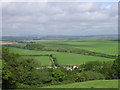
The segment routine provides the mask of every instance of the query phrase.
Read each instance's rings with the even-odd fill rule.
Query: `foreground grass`
[[[97,80],[93,81],[89,81],[76,83],[68,84],[58,85],[54,85],[43,87],[44,88],[118,88],[118,80]]]
[[[113,61],[114,59],[107,58],[94,56],[83,55],[79,54],[67,53],[60,52],[46,51],[41,51],[29,50],[17,48],[10,47],[10,51],[16,53],[18,53],[22,55],[41,55],[51,54],[55,55],[56,59],[57,57],[57,62],[61,65],[74,65],[74,64],[78,65],[91,61]],[[37,56],[36,56],[37,60],[42,62],[43,60],[43,64],[47,65],[45,64],[47,64],[46,61],[47,63],[48,61],[48,65],[50,65],[49,61],[47,57],[45,58],[46,57],[41,58]]]

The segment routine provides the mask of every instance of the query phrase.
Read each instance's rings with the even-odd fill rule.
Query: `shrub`
[[[63,71],[66,73],[66,78],[65,76],[64,80],[67,84],[68,81],[68,83],[73,82],[75,82],[76,78],[77,78],[78,72],[77,70],[70,71],[69,69],[69,71],[67,70]]]
[[[92,71],[100,73],[104,75],[106,79],[112,79],[113,77],[112,78],[113,69],[112,68],[113,62],[111,61],[104,62],[100,61],[91,61],[93,62],[88,62],[85,64],[80,65],[79,70],[81,71],[79,72],[88,71]]]
[[[43,46],[45,45],[37,44],[27,44],[24,48],[32,50],[40,50],[45,47]]]
[[[57,71],[53,71],[52,74],[52,81],[61,81],[59,82],[63,81],[64,77],[65,79],[65,74],[60,70],[55,70]]]
[[[16,86],[16,88],[22,89],[27,88],[33,88],[29,85],[26,85],[22,83],[16,83],[17,88]]]
[[[76,82],[86,81],[91,80],[98,80],[105,79],[104,75],[103,75],[100,73],[95,72],[91,71],[87,71],[79,73],[77,79],[76,77]]]
[[[113,62],[112,69],[114,70],[113,75],[114,78],[119,78],[120,80],[120,56]]]
[[[23,58],[19,55],[18,54],[10,53],[8,49],[7,48],[3,48],[3,52],[2,57],[3,55],[2,59],[3,63],[2,70],[3,70],[2,77],[2,85],[3,83],[2,87],[5,88],[22,88],[22,86],[28,88],[26,87],[33,86],[41,86],[45,83],[51,80],[51,78],[48,71],[49,70],[41,69],[38,70],[36,69],[38,66],[35,60],[31,58]]]

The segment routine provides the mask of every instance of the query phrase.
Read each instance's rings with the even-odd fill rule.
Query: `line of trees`
[[[102,53],[90,51],[88,50],[79,49],[71,48],[57,47],[49,47],[39,44],[28,44],[25,46],[18,46],[8,45],[6,46],[19,48],[33,50],[49,51],[62,52],[68,53],[72,53],[86,55],[95,56],[109,58],[116,59],[117,57],[117,55],[110,55]]]
[[[60,52],[71,53],[80,54],[93,56],[97,56],[101,57],[110,58],[114,59],[118,57],[115,55],[110,55],[102,53],[96,52],[91,51],[87,50],[80,49],[70,48],[56,47],[44,47],[44,48],[40,50],[45,51],[51,51]]]
[[[60,66],[57,61],[57,57],[56,59],[55,55],[49,54],[51,55],[21,55],[24,56],[48,56],[51,61],[51,66],[54,67],[60,67]]]
[[[56,57],[55,56],[55,55],[50,54],[49,57],[51,58],[53,62],[53,66],[58,67],[60,67],[60,65],[59,65]]]

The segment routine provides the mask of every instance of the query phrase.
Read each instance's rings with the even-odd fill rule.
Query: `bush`
[[[45,47],[43,46],[45,45],[37,44],[27,44],[24,48],[32,50],[40,50]]]
[[[87,81],[92,80],[98,80],[105,79],[104,75],[103,75],[100,73],[95,72],[91,71],[87,71],[79,73],[77,78],[76,81],[77,82]]]
[[[16,86],[16,88],[22,89],[27,88],[33,88],[29,85],[26,85],[22,83],[16,83],[17,88]]]
[[[120,56],[113,62],[112,69],[114,70],[113,75],[114,78],[119,78],[120,80]]]
[[[63,81],[64,77],[65,79],[65,74],[60,70],[55,70],[57,71],[53,71],[52,74],[52,81],[61,81],[59,82]]]
[[[87,71],[92,71],[100,73],[104,75],[106,79],[111,79],[114,77],[112,76],[113,70],[112,68],[113,62],[111,61],[104,62],[100,61],[91,61],[93,62],[88,62],[85,64],[80,65],[79,69],[81,73],[82,72]]]
[[[41,86],[47,82],[51,80],[51,78],[49,74],[48,70],[42,69],[37,70],[36,68],[38,68],[37,62],[34,59],[30,58],[24,58],[17,54],[12,53],[11,54],[7,48],[3,48],[2,61],[3,61],[2,64],[3,62],[2,71],[3,69],[2,73],[3,71],[2,76],[2,85],[3,83],[2,87],[5,88],[22,88],[22,86],[27,88],[27,87],[32,86],[32,87],[35,86]]]

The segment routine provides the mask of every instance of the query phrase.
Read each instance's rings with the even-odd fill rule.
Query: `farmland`
[[[73,40],[69,41],[71,40],[65,41],[59,41],[59,42],[55,40],[49,40],[51,41],[47,40],[32,40],[28,41],[25,42],[35,42],[37,44],[42,44],[46,46],[53,47],[65,47],[74,48],[87,50],[91,51],[98,52],[111,55],[118,55],[118,43],[119,42],[115,41],[110,40],[112,41],[108,40],[89,40],[91,41],[85,40]],[[16,43],[16,47],[17,46],[21,45],[19,46],[25,46],[25,44],[21,44],[17,45]]]
[[[68,84],[58,85],[54,85],[43,87],[44,88],[118,88],[118,80],[98,80],[94,81],[91,81],[83,82]]]
[[[64,90],[65,89],[75,89],[73,88],[80,89],[101,89],[99,90],[106,89],[114,89],[118,90],[120,87],[118,80],[120,80],[120,58],[119,51],[120,37],[118,21],[119,14],[118,10],[119,6],[117,2],[95,2],[94,0],[90,2],[85,1],[85,2],[81,1],[81,2],[75,0],[69,1],[67,0],[64,2],[61,0],[58,2],[54,0],[52,2],[48,0],[37,2],[40,0],[32,0],[28,2],[30,0],[23,0],[18,3],[17,0],[0,0],[3,2],[0,7],[2,12],[1,24],[2,24],[1,30],[0,45],[0,86],[3,90],[32,89],[51,89],[55,90],[59,88]]]
[[[18,53],[22,55],[48,55],[52,54],[53,55],[57,58],[57,63],[58,61],[59,65],[80,65],[87,62],[92,61],[111,61],[115,60],[113,58],[99,57],[99,55],[98,54],[101,53],[108,55],[118,55],[118,42],[114,41],[106,40],[98,40],[100,41],[94,40],[83,40],[85,41],[81,40],[72,40],[64,41],[64,40],[59,42],[56,40],[29,40],[24,42],[27,42],[26,44],[15,44],[11,45],[14,47],[10,47],[10,51],[16,53]],[[44,45],[44,47],[42,51],[40,50],[32,50],[26,49],[16,48],[13,46],[21,47],[25,47],[27,44],[28,43],[31,43],[29,42],[34,42],[36,44],[40,45]],[[83,50],[81,49],[86,50],[91,54],[85,54],[85,55],[83,54],[69,53],[69,50],[68,53],[64,52],[56,52],[56,48],[57,50],[57,51],[61,49],[63,49],[63,51],[66,47],[66,50],[72,49],[79,50],[77,49]],[[41,56],[37,57],[39,56],[34,56],[34,57],[37,61],[43,65],[51,65],[50,62],[49,57]],[[94,53],[99,53],[97,54],[93,54],[91,55],[92,51]]]
[[[84,55],[75,54],[69,53],[56,52],[50,51],[40,51],[30,50],[15,48],[11,47],[10,50],[12,52],[18,53],[22,55],[43,55],[52,54],[56,56],[57,60],[60,65],[72,65],[77,64],[78,65],[91,61],[112,61],[115,59],[112,59],[101,57],[90,56]],[[41,57],[43,58],[39,58],[42,56],[37,57],[39,56],[34,57],[39,61],[41,61],[41,64],[43,61],[43,64],[47,64],[48,60],[49,59],[43,56]]]
[[[93,51],[97,52],[106,53],[104,54],[118,55],[118,42],[112,41],[77,41],[79,42],[74,41],[72,42],[67,42],[59,43],[58,45],[68,46],[69,48],[69,46],[72,47],[82,49]]]
[[[22,40],[18,41],[19,44],[15,44],[15,43],[7,45],[4,45],[4,47],[9,49],[9,53],[13,56],[10,61],[8,57],[8,61],[11,64],[11,60],[15,60],[14,55],[18,54],[22,57],[16,61],[15,66],[17,63],[21,63],[16,65],[21,66],[17,67],[20,73],[17,72],[14,74],[21,74],[26,80],[21,83],[28,83],[26,82],[32,83],[32,86],[39,88],[43,87],[44,88],[91,88],[117,88],[118,86],[118,80],[117,82],[118,77],[116,71],[116,67],[112,66],[116,64],[115,60],[117,60],[118,50],[118,42],[115,40],[78,40],[80,39],[72,40],[62,39],[62,40],[58,38],[57,40],[48,39],[44,40]],[[24,76],[24,72],[27,72],[28,69],[28,78],[30,74],[33,81],[35,76],[36,77],[35,81],[31,82],[27,81],[27,77]],[[22,72],[21,72],[21,68],[22,66],[20,65],[23,61],[23,68]],[[73,69],[73,66],[77,66],[77,69]],[[6,50],[4,53],[6,58]],[[32,59],[36,64],[32,63]],[[38,84],[37,87],[34,83]],[[29,65],[32,65],[30,69]],[[17,41],[16,40],[13,42],[17,42]],[[9,54],[7,54],[8,56],[9,58]],[[17,86],[21,86],[21,84],[19,85]],[[10,66],[14,66],[15,65],[12,65]],[[18,57],[17,55],[15,56]]]
[[[39,65],[46,66],[50,66],[51,65],[51,61],[50,61],[48,56],[36,56],[38,57],[33,56],[29,57],[30,56],[25,56],[26,57],[32,58],[36,60],[37,61]],[[24,56],[23,56],[23,57],[24,57]]]

